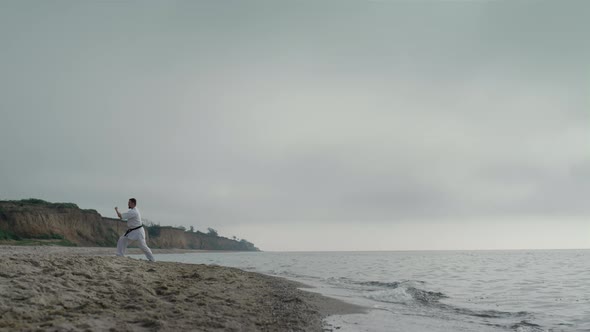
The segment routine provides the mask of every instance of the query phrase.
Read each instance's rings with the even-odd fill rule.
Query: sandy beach
[[[326,315],[362,312],[362,308],[299,289],[305,285],[282,279],[225,267],[164,262],[151,263],[146,261],[113,256],[114,248],[21,247],[0,245],[0,331],[330,331],[338,327],[324,325],[322,320]],[[155,250],[155,254],[178,252],[178,250]],[[129,253],[140,253],[135,248]]]

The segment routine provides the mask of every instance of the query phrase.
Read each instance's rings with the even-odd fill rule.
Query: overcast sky
[[[115,217],[113,206],[125,207],[128,197],[136,197],[143,217],[167,225],[217,229],[221,235],[244,237],[264,250],[350,250],[590,248],[590,1],[343,1],[0,1],[0,199],[40,198],[50,201],[77,203],[80,207],[97,209],[104,216]]]

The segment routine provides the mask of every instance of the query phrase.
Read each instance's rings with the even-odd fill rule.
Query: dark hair
[[[138,204],[136,202],[136,199],[134,198],[130,198],[129,201],[131,201],[134,205]]]

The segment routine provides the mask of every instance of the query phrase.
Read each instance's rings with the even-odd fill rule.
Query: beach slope
[[[225,267],[164,262],[151,263],[134,259],[110,256],[90,255],[75,248],[44,252],[42,248],[20,248],[7,250],[0,247],[0,331],[46,330],[57,331],[79,330],[106,331],[323,331],[322,318],[329,314],[360,312],[359,308],[321,295],[300,290],[301,284],[282,279]]]

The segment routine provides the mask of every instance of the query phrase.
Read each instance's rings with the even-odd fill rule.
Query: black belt
[[[130,229],[128,229],[124,235],[125,237],[132,231],[143,227],[143,225]]]

